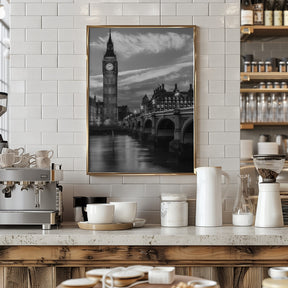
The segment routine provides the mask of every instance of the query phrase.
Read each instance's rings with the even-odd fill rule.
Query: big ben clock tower
[[[104,121],[109,124],[117,124],[118,120],[117,97],[117,89],[118,67],[118,62],[115,54],[112,40],[111,35],[111,29],[109,32],[109,38],[107,44],[107,48],[104,56],[102,61],[103,81],[103,91],[104,113]]]

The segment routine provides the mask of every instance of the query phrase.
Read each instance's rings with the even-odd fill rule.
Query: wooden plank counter
[[[131,266],[129,265],[176,266],[176,274],[194,276],[217,281],[224,288],[238,288],[261,287],[262,279],[268,277],[268,268],[274,266],[288,266],[288,228],[268,229],[249,227],[239,229],[232,226],[203,229],[197,229],[200,227],[165,228],[153,225],[148,225],[143,228],[133,229],[119,232],[113,231],[83,231],[75,227],[65,227],[48,231],[43,231],[39,229],[17,229],[13,228],[5,229],[0,229],[0,287],[9,288],[19,287],[28,288],[54,288],[66,279],[85,277],[85,271],[98,267]]]

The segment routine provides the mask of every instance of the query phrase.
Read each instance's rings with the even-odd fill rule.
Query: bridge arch
[[[174,138],[175,125],[174,121],[169,118],[161,118],[158,122],[156,126],[156,142],[162,146],[166,147],[165,146],[169,147],[169,144]]]
[[[146,119],[143,126],[143,132],[146,133],[151,133],[152,129],[152,126],[153,124],[151,119]]]
[[[194,132],[193,121],[193,117],[189,117],[184,123],[181,130],[181,142],[184,144],[193,144],[193,136]]]

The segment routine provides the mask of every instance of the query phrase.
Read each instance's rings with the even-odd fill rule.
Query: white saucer
[[[96,279],[84,278],[78,278],[74,279],[70,279],[65,281],[61,283],[61,287],[70,288],[81,288],[79,287],[91,288],[93,287],[100,281]]]
[[[139,228],[144,226],[146,222],[146,219],[140,218],[136,218],[134,222],[133,223],[133,227],[135,228]]]

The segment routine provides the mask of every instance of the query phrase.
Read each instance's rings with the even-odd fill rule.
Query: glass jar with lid
[[[182,194],[172,194],[168,193],[166,194],[162,194],[161,197],[161,226],[170,227],[180,227],[187,226],[188,224],[188,207],[187,196]]]

